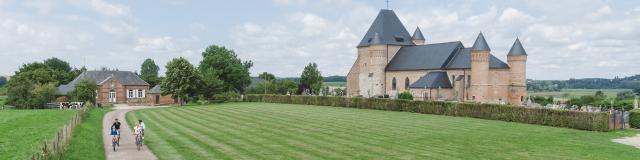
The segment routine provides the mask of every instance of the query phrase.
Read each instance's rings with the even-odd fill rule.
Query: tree
[[[30,100],[30,105],[29,109],[38,109],[45,108],[46,104],[50,102],[53,102],[56,98],[57,86],[53,83],[50,83],[46,84],[38,84],[34,85],[32,93],[32,97]]]
[[[300,82],[302,86],[307,86],[311,88],[312,94],[318,94],[320,89],[322,86],[322,81],[323,79],[321,74],[317,67],[317,63],[310,63],[305,67],[300,79]]]
[[[414,98],[412,94],[406,91],[402,92],[398,94],[398,99],[410,100],[414,100],[412,99]]]
[[[212,46],[207,47],[203,53],[202,52],[203,59],[200,63],[198,68],[200,72],[208,72],[215,73],[219,80],[223,81],[223,89],[226,91],[234,91],[243,92],[246,87],[251,83],[251,79],[249,71],[253,64],[251,61],[243,61],[239,59],[233,50],[229,50],[222,46],[210,45]],[[214,72],[209,71],[213,70]]]
[[[6,77],[2,76],[0,76],[0,88],[4,86],[7,82],[7,81]]]
[[[97,85],[95,81],[87,79],[83,79],[77,84],[76,85],[74,90],[69,93],[70,98],[74,101],[79,102],[90,102],[94,104],[96,103],[95,100],[96,100],[97,92]]]
[[[53,58],[46,59],[44,62],[44,65],[48,66],[50,69],[55,70],[66,72],[71,72],[71,67],[68,62],[61,60],[55,57],[51,57]]]
[[[620,100],[633,99],[635,96],[634,92],[630,91],[621,91],[623,92],[618,92],[616,96],[616,99]]]
[[[640,87],[637,87],[633,89],[633,91],[635,94],[640,96]]]
[[[198,75],[199,85],[200,83],[199,90],[199,94],[208,100],[213,100],[217,97],[214,95],[224,92],[224,82],[217,77],[219,76],[215,73],[216,71],[212,69],[208,69],[204,70],[200,70]]]
[[[15,106],[18,108],[29,108],[30,104],[29,100],[32,98],[32,93],[34,86],[34,82],[27,77],[26,76],[18,75],[14,75],[8,82],[6,86],[7,92],[7,101],[6,103],[10,105]]]
[[[275,79],[275,76],[274,75],[267,72],[263,72],[263,73],[259,75],[259,79],[260,77],[263,81],[264,79],[264,84],[267,86],[263,87],[264,89],[264,94],[267,94],[268,93],[268,89],[269,87]]]
[[[174,98],[179,98],[183,100],[187,99],[190,95],[194,95],[196,92],[198,87],[196,84],[198,83],[199,79],[198,75],[192,64],[184,58],[180,57],[179,58],[175,58],[168,62],[166,66],[166,71],[164,80],[160,83],[162,95],[170,95]],[[182,101],[180,104],[182,105]]]
[[[159,68],[152,59],[146,59],[142,64],[141,69],[141,73],[140,77],[151,85],[152,87],[159,83],[158,79],[159,80],[158,76]]]

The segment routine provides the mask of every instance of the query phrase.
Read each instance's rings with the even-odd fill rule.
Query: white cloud
[[[134,48],[133,50],[138,52],[149,51],[159,51],[157,50],[164,51],[174,51],[175,49],[174,43],[172,37],[164,36],[166,37],[148,38],[139,38],[137,39],[137,43]]]
[[[67,2],[78,5],[87,7],[103,15],[116,17],[129,15],[129,7],[120,4],[109,2],[102,0],[67,0]]]

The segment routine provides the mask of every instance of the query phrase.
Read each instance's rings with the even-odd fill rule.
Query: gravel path
[[[629,145],[633,146],[640,149],[640,134],[637,135],[632,137],[627,137],[618,139],[614,139],[611,141],[618,143]]]
[[[137,150],[132,130],[130,128],[126,122],[125,118],[125,114],[129,111],[139,109],[161,107],[167,107],[165,106],[131,106],[117,104],[114,108],[114,110],[106,114],[103,120],[103,139],[106,157],[107,160],[154,160],[158,158],[148,149],[144,144],[140,151]],[[111,138],[109,134],[111,124],[114,122],[115,118],[118,118],[121,123],[121,132],[120,147],[117,147],[115,153],[113,150],[111,144]]]

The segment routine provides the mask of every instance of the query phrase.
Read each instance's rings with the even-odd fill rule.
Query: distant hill
[[[565,80],[533,80],[529,79],[527,82],[527,86],[528,90],[533,91],[551,91],[563,89],[631,89],[640,87],[640,75],[636,75],[622,78],[618,77],[614,77],[613,79],[599,78],[591,78],[573,79]]]

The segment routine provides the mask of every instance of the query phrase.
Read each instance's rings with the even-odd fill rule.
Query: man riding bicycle
[[[110,130],[110,134],[112,138],[113,151],[114,150],[115,152],[115,146],[118,138],[119,132],[116,128],[115,125],[112,125],[111,129]]]

